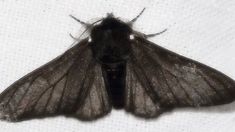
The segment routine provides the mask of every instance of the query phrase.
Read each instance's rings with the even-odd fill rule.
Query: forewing
[[[0,96],[0,115],[2,119],[6,119],[12,121],[22,120],[30,118],[34,118],[58,115],[63,114],[63,115],[74,116],[81,119],[93,119],[99,116],[106,114],[110,110],[109,105],[107,101],[107,94],[105,90],[104,83],[101,72],[99,64],[94,61],[90,48],[89,48],[87,40],[83,40],[83,41],[76,45],[72,48],[63,54],[47,64],[29,74],[17,81],[4,91]],[[105,103],[105,106],[100,109],[90,109],[94,114],[92,115],[85,112],[80,112],[80,114],[77,114],[79,109],[86,106],[84,105],[88,101],[94,101],[94,98],[98,102],[103,102],[95,106],[99,108],[102,103]],[[95,92],[95,96],[90,97],[89,95],[94,94]],[[92,107],[85,107],[89,109]],[[97,98],[98,95],[101,98]]]
[[[149,106],[145,105],[145,109],[152,109],[152,112],[148,112],[147,110],[140,111],[145,114],[136,114],[146,117],[153,117],[159,115],[162,111],[169,110],[175,107],[189,107],[210,106],[224,104],[229,103],[233,101],[235,97],[235,82],[230,78],[218,71],[200,63],[184,57],[158,46],[142,38],[137,37],[133,40],[132,47],[132,54],[131,58],[127,63],[127,71],[133,71],[131,72],[127,73],[127,90],[134,90],[138,92],[132,92],[136,97],[138,93],[146,93],[138,100],[142,101],[142,104],[152,104]],[[133,107],[127,102],[126,110],[132,109],[132,112],[138,108],[139,104]],[[136,81],[132,81],[128,80],[132,75],[135,78],[140,78]],[[133,94],[129,101],[129,102],[133,102],[137,101],[137,98],[133,98]],[[137,87],[133,87],[134,83],[139,83]],[[126,96],[131,96],[130,92],[129,92]]]

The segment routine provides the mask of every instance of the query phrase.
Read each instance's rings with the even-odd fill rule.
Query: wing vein
[[[33,104],[32,108],[36,108],[35,107],[38,103],[38,102],[41,98],[49,89],[54,88],[56,84],[64,78],[67,74],[66,72],[65,74],[58,79],[53,85],[49,86],[46,88],[45,89],[39,96],[36,100],[37,101]],[[28,102],[27,107],[29,104]],[[46,107],[46,106],[45,105],[45,107]]]
[[[140,82],[142,86],[148,85],[145,87],[144,87],[146,91],[151,98],[154,103],[156,103],[157,100],[159,100],[159,96],[154,92],[153,91],[153,87],[149,81],[146,75],[146,74],[141,66],[142,65],[140,65],[136,62],[134,62],[142,74],[143,76],[144,81],[143,81],[138,73],[137,74],[137,69],[133,66],[132,65],[133,71],[136,75],[137,78]],[[133,56],[135,60],[137,59]],[[154,94],[155,96],[152,95]],[[147,83],[144,83],[145,82]]]
[[[186,90],[182,85],[179,79],[173,74],[167,70],[165,71],[167,72],[175,78],[178,83],[180,87],[184,92],[186,96],[189,100],[191,100],[192,103],[194,103],[193,99],[192,99]]]
[[[200,76],[201,74],[202,79],[206,82],[213,91],[215,91],[215,93],[220,97],[218,98],[223,99],[221,94],[217,91],[215,87],[212,85],[211,84],[209,81],[208,79],[207,81],[207,79],[203,73],[202,74],[200,70],[199,72],[198,72]]]
[[[53,85],[52,88],[51,92],[48,99],[47,100],[46,104],[43,111],[45,112],[52,97],[52,95],[54,91],[55,87],[55,85]],[[40,99],[39,98],[39,100],[40,100]]]
[[[60,110],[62,102],[62,99],[64,95],[66,86],[67,86],[67,84],[68,80],[67,82],[68,78],[67,76],[66,78],[63,89],[61,94],[57,108],[56,107],[56,112],[58,112]],[[69,71],[68,70],[68,72],[69,72]],[[68,76],[68,73],[67,74]]]
[[[22,101],[25,96],[28,92],[30,88],[35,81],[41,74],[40,74],[34,78],[30,83],[25,92],[19,101],[16,106],[16,110],[17,109],[19,105]]]
[[[178,105],[180,102],[177,96],[175,95],[168,82],[168,80],[165,75],[164,71],[163,71],[161,67],[160,69],[162,73],[162,75],[166,83],[166,85],[168,88],[170,92],[171,92],[177,103]],[[184,92],[185,92],[185,91],[184,90]]]
[[[84,74],[85,76],[82,81],[81,90],[82,92],[78,95],[75,103],[76,105],[74,106],[75,110],[76,110],[80,109],[83,104],[84,102],[85,104],[85,96],[87,96],[90,89],[92,85],[92,83],[89,83],[89,85],[85,87],[84,88],[85,82],[88,76],[90,76],[89,69],[93,69],[91,68],[94,67],[94,63],[95,62],[91,61],[88,66],[86,70],[86,73]],[[91,76],[92,82],[94,81],[94,77],[93,75]],[[89,82],[91,81],[90,79]]]

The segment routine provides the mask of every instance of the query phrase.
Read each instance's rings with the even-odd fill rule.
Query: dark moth
[[[138,16],[127,24],[111,15],[109,15],[95,24],[88,25],[90,32],[90,38],[85,38],[79,42],[73,47],[60,56],[43,66],[30,73],[13,84],[0,95],[0,118],[12,121],[17,121],[26,119],[60,115],[64,115],[77,118],[83,120],[92,120],[103,116],[109,113],[113,107],[117,109],[123,109],[137,116],[148,118],[158,117],[161,113],[177,107],[192,107],[211,106],[229,103],[235,99],[235,82],[230,78],[216,70],[200,63],[167,50],[147,40],[144,34],[138,33],[131,28],[132,23],[138,18]]]

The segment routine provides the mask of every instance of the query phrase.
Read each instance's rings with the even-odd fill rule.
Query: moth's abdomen
[[[114,108],[119,109],[124,107],[125,84],[126,66],[126,62],[120,62],[122,63],[110,64],[103,64],[102,66],[102,70],[105,81],[105,83],[109,96],[109,97],[111,100],[112,104]]]

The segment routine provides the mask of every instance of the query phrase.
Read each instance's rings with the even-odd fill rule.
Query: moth
[[[87,24],[72,16],[76,20],[87,27],[90,32],[90,36],[82,40],[63,54],[50,62],[30,73],[17,81],[7,88],[0,96],[0,118],[10,121],[18,121],[35,118],[60,115],[72,117],[82,120],[93,120],[104,116],[111,112],[112,108],[118,109],[122,109],[137,116],[145,118],[152,118],[157,117],[164,112],[180,107],[196,107],[211,106],[225,104],[232,102],[235,98],[235,81],[218,71],[205,65],[170,51],[147,40],[148,37],[160,34],[160,33],[150,35],[146,35],[133,30],[132,25],[143,12],[129,22],[124,22],[110,14],[96,22],[92,24]]]

